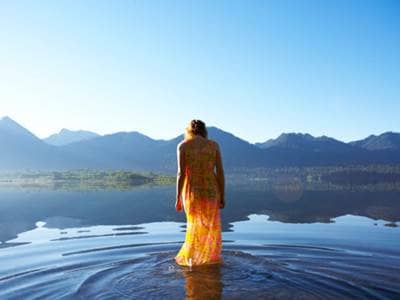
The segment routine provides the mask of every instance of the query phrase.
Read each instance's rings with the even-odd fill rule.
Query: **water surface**
[[[174,211],[174,186],[143,187],[128,191],[94,191],[78,192],[39,190],[0,190],[0,299],[92,299],[138,299],[142,298],[201,299],[289,299],[348,299],[394,299],[400,297],[400,282],[398,274],[400,267],[400,231],[399,222],[400,192],[310,192],[292,193],[228,186],[227,207],[222,211],[223,229],[223,264],[189,268],[176,265],[172,259],[184,241],[185,219],[183,214]]]

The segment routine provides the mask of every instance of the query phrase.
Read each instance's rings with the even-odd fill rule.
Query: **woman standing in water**
[[[222,262],[221,253],[222,243],[220,209],[224,208],[225,204],[225,186],[224,173],[221,154],[218,143],[209,139],[205,123],[200,120],[192,120],[186,129],[184,140],[178,144],[177,149],[178,172],[177,173],[177,196],[175,206],[177,211],[184,209],[187,221],[185,241],[174,260],[180,265],[189,266],[218,263]]]

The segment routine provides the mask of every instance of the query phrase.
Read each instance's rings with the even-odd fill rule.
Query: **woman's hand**
[[[182,202],[181,197],[177,196],[175,205],[176,211],[180,212],[180,210],[181,212],[183,208],[182,206]]]

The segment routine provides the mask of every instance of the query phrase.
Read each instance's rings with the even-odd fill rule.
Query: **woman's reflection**
[[[217,264],[208,264],[204,265],[185,268],[183,272],[186,281],[185,285],[186,295],[186,299],[221,299],[223,286],[221,279],[221,264],[219,263]]]

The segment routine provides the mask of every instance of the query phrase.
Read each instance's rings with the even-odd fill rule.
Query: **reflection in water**
[[[35,229],[37,221],[45,221],[48,228],[88,227],[98,225],[118,225],[135,224],[165,221],[185,222],[184,213],[177,213],[174,209],[174,203],[175,191],[174,187],[164,186],[152,188],[141,188],[131,191],[105,191],[83,192],[40,191],[24,191],[0,190],[0,243],[13,239],[20,233]],[[364,216],[375,219],[382,219],[392,223],[400,220],[400,192],[386,192],[312,191],[303,190],[298,183],[294,182],[289,186],[277,186],[271,190],[256,189],[251,186],[227,186],[227,204],[222,213],[222,225],[225,232],[230,230],[230,223],[246,219],[249,214],[266,214],[275,220],[287,223],[306,223],[321,222],[330,223],[333,218],[349,214]]]
[[[274,195],[280,202],[285,203],[293,203],[300,200],[303,195],[304,191],[300,185],[298,186],[287,186],[281,187],[277,186],[272,189],[272,191]]]
[[[186,299],[194,300],[201,299],[221,299],[223,287],[221,279],[221,264],[210,264],[202,266],[186,267],[183,272],[185,279],[185,285]]]
[[[400,260],[399,228],[387,228],[383,220],[377,221],[363,217],[347,216],[336,218],[334,223],[294,224],[271,221],[266,215],[249,215],[247,221],[233,222],[231,232],[223,232],[223,263],[214,265],[185,267],[175,264],[174,257],[183,241],[184,233],[180,231],[182,223],[164,222],[122,226],[118,225],[110,226],[72,227],[63,229],[47,228],[43,221],[38,221],[34,230],[20,234],[12,243],[31,243],[14,247],[0,249],[0,299],[185,299],[225,299],[365,299],[398,299],[400,295],[400,279],[398,275]]]
[[[258,190],[251,187],[228,187],[227,206],[222,212],[223,231],[223,264],[189,267],[176,266],[173,258],[184,240],[184,214],[176,213],[173,206],[175,193],[174,187],[142,188],[132,191],[94,192],[16,191],[0,191],[0,299],[153,299],[157,298],[182,299],[186,295],[186,299],[256,299],[263,298],[286,299],[290,298],[315,299],[371,298],[394,299],[400,297],[400,280],[398,274],[400,263],[400,227],[400,192],[307,191],[293,181],[289,188],[276,186],[273,190]]]

